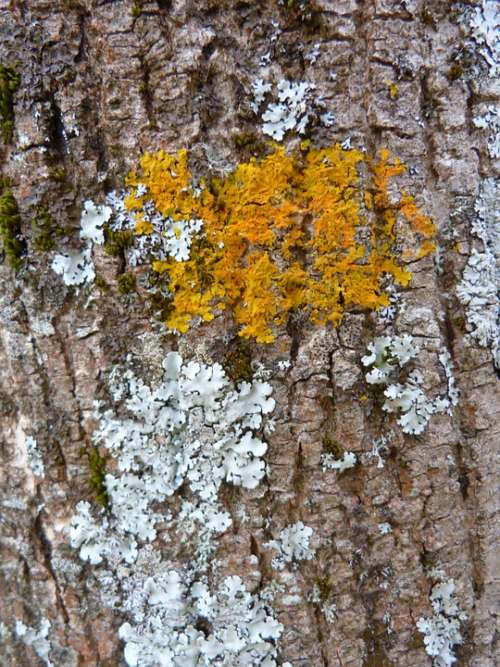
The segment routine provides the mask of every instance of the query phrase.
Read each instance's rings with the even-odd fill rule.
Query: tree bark
[[[299,1],[143,0],[0,0],[0,64],[21,78],[12,95],[13,132],[0,148],[3,192],[12,191],[19,207],[22,266],[15,272],[6,253],[0,269],[1,577],[1,663],[7,665],[125,665],[119,630],[128,615],[109,606],[98,566],[83,561],[67,535],[78,501],[87,500],[97,509],[89,457],[97,424],[93,401],[108,400],[106,380],[112,367],[125,367],[127,354],[136,361],[136,375],[152,384],[167,352],[179,349],[184,357],[225,365],[234,346],[221,321],[175,337],[155,318],[141,290],[127,294],[119,290],[119,276],[129,270],[124,253],[112,257],[96,244],[92,252],[99,284],[79,289],[66,286],[50,265],[55,252],[79,247],[80,217],[84,201],[102,202],[109,191],[120,188],[144,151],[189,149],[194,172],[226,173],[253,154],[234,138],[248,135],[265,142],[260,116],[249,109],[252,82],[263,77],[313,82],[336,119],[332,128],[317,128],[310,138],[321,145],[349,140],[372,155],[386,147],[409,167],[401,182],[438,227],[439,265],[429,255],[411,264],[412,282],[403,292],[393,330],[411,335],[420,346],[419,366],[441,394],[447,381],[436,355],[447,349],[461,397],[451,414],[434,415],[422,436],[405,435],[393,416],[381,412],[368,392],[362,358],[370,341],[383,333],[375,313],[348,312],[337,329],[303,324],[284,327],[274,345],[250,343],[251,358],[269,369],[288,359],[291,367],[268,380],[273,387],[275,430],[267,435],[267,478],[254,491],[223,484],[220,497],[233,525],[216,539],[217,576],[239,575],[251,593],[258,596],[273,580],[281,586],[270,605],[283,630],[278,641],[278,664],[314,667],[422,667],[439,663],[428,654],[416,621],[433,615],[431,599],[436,568],[455,583],[455,600],[468,617],[460,622],[463,643],[453,646],[458,666],[489,667],[498,664],[497,627],[498,585],[496,467],[499,403],[491,352],[468,335],[465,309],[456,292],[477,239],[471,233],[475,202],[484,180],[497,175],[485,132],[473,122],[486,106],[498,103],[498,83],[488,78],[466,30],[466,9],[458,3],[384,0]],[[287,526],[300,521],[313,530],[314,557],[287,564],[283,572],[272,569],[273,550],[265,546]],[[357,455],[357,466],[338,474],[320,465],[328,438]],[[194,554],[166,545],[157,548],[183,568]],[[45,472],[37,475],[27,449],[34,438]],[[380,459],[372,454],[375,441],[387,437]],[[40,238],[44,230],[50,242],[46,251]],[[306,58],[319,43],[319,56]],[[21,621],[34,635],[18,630]],[[51,624],[43,637],[43,618]]]

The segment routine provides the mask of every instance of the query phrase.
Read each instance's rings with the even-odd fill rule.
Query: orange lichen
[[[132,190],[126,201],[126,207],[136,215],[136,234],[150,234],[143,212],[144,200],[149,198],[164,217],[177,221],[196,218],[203,221],[203,229],[193,239],[188,260],[180,261],[172,257],[153,260],[153,270],[168,274],[172,309],[166,325],[183,333],[199,318],[208,321],[225,309],[230,309],[241,328],[238,335],[262,342],[274,341],[277,326],[283,324],[291,312],[305,309],[314,323],[339,325],[345,309],[355,307],[373,310],[388,305],[388,296],[381,287],[388,273],[394,282],[406,286],[412,275],[399,262],[394,250],[396,223],[407,222],[419,240],[422,255],[432,250],[433,223],[416,206],[411,196],[403,192],[395,204],[388,190],[391,179],[403,173],[405,166],[384,150],[377,161],[371,161],[359,150],[343,150],[340,145],[314,150],[303,144],[299,153],[288,155],[281,146],[262,159],[240,164],[229,175],[194,189],[186,150],[170,155],[162,151],[142,156],[139,174],[131,174],[127,181]],[[138,184],[147,187],[147,195],[138,196]],[[359,173],[364,163],[366,187]]]

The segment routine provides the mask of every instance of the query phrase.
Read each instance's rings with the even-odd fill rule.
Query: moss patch
[[[327,436],[322,440],[323,449],[324,453],[333,455],[337,460],[342,460],[345,454],[345,450],[343,446],[335,439]]]
[[[16,200],[11,189],[6,189],[0,197],[0,235],[3,245],[3,249],[7,257],[10,266],[16,271],[21,267],[23,262],[22,258],[25,250],[25,243],[21,236],[21,219]]]
[[[104,245],[104,251],[109,255],[114,257],[121,256],[124,250],[132,246],[134,240],[132,231],[128,230],[120,231],[113,231],[108,226],[105,230],[106,241]]]
[[[235,382],[245,381],[249,382],[253,379],[252,358],[250,346],[245,340],[238,340],[233,348],[229,350],[225,358],[224,365],[225,372],[232,381]]]
[[[46,206],[41,206],[36,209],[35,216],[32,221],[32,225],[35,233],[33,240],[33,246],[36,250],[45,252],[55,249],[56,245],[56,239],[61,238],[64,234],[63,229],[58,225]]]
[[[0,64],[0,126],[3,142],[6,144],[10,143],[12,139],[14,126],[14,95],[20,85],[20,76],[11,68]]]
[[[106,466],[106,460],[101,456],[97,447],[92,447],[88,453],[88,457],[89,467],[91,472],[89,480],[89,484],[95,495],[97,501],[102,505],[106,507],[109,505],[109,498],[105,484]]]
[[[132,292],[136,291],[136,276],[132,273],[128,272],[122,274],[118,276],[118,289],[121,294],[128,294]]]

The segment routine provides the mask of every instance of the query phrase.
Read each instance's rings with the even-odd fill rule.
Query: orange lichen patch
[[[274,340],[277,329],[293,311],[306,310],[312,322],[339,324],[345,310],[354,307],[373,310],[388,305],[388,296],[381,287],[388,275],[398,284],[406,287],[412,275],[399,262],[394,250],[396,223],[408,223],[418,241],[422,256],[432,250],[433,223],[416,206],[411,195],[388,190],[392,179],[405,171],[404,165],[383,149],[377,161],[368,160],[359,150],[343,150],[339,145],[314,151],[304,144],[297,154],[286,154],[284,148],[275,146],[273,152],[261,160],[254,159],[239,165],[227,176],[195,188],[186,152],[145,154],[140,161],[140,172],[129,176],[127,182],[132,189],[125,206],[136,214],[137,234],[148,234],[147,221],[142,217],[145,198],[150,199],[161,214],[174,221],[201,219],[204,227],[192,241],[189,258],[182,262],[172,257],[153,260],[154,271],[168,274],[172,312],[166,323],[169,328],[184,332],[198,319],[208,321],[224,309],[229,309],[240,326],[240,336],[267,343]],[[147,196],[137,196],[139,183],[147,187]],[[366,175],[363,180],[359,173],[364,162]]]

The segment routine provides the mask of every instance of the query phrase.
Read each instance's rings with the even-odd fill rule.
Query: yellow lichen
[[[358,150],[343,150],[339,145],[315,150],[304,144],[298,154],[287,154],[283,148],[275,146],[272,153],[260,160],[254,158],[237,166],[229,175],[194,188],[186,150],[170,155],[163,151],[153,154],[145,153],[140,162],[140,171],[129,176],[127,182],[131,189],[125,206],[136,215],[136,234],[152,233],[143,215],[144,200],[151,199],[160,214],[175,221],[197,218],[203,220],[203,230],[193,239],[189,259],[182,261],[171,258],[153,260],[153,271],[167,274],[172,306],[166,325],[183,333],[198,319],[207,321],[228,308],[240,326],[239,336],[266,343],[274,340],[277,327],[285,322],[291,311],[306,310],[314,323],[338,325],[345,310],[354,307],[373,310],[388,305],[388,296],[381,287],[388,273],[400,285],[407,286],[412,274],[399,263],[395,250],[395,228],[397,223],[407,222],[418,240],[421,256],[432,250],[433,223],[417,207],[412,197],[402,192],[396,204],[389,190],[390,180],[404,172],[405,166],[385,150],[373,162]],[[139,183],[147,187],[147,196],[137,196]]]
[[[393,82],[386,82],[386,83],[391,100],[395,100],[398,98],[399,92],[399,88],[397,84]]]

